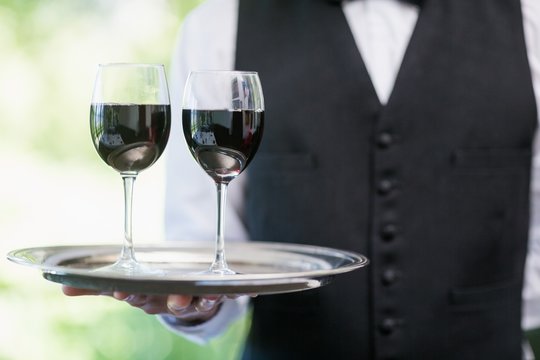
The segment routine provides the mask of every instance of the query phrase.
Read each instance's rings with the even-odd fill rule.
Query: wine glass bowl
[[[132,64],[123,63],[100,65],[96,77],[90,110],[90,126],[92,139],[96,150],[104,162],[120,173],[124,183],[125,202],[124,243],[119,259],[115,264],[98,270],[136,274],[144,274],[152,271],[137,262],[135,257],[132,239],[131,211],[133,185],[138,173],[153,165],[162,154],[167,144],[171,125],[171,113],[168,89],[163,66],[151,64]]]
[[[260,81],[257,72],[229,71],[194,71],[189,74],[184,93],[182,111],[182,121],[184,134],[189,150],[197,162],[216,184],[218,199],[218,215],[215,258],[209,272],[221,274],[235,274],[233,270],[229,269],[225,259],[224,246],[224,217],[227,185],[247,167],[255,154],[262,139],[264,119],[264,101]]]
[[[109,165],[120,173],[133,172],[137,173],[151,166],[160,156],[166,145],[170,128],[170,105],[113,104],[109,103],[92,103],[90,113],[91,121],[90,125],[95,147],[101,158]]]

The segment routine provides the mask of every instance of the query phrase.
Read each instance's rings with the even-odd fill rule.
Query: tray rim
[[[299,286],[296,290],[274,291],[269,293],[291,292],[310,289],[325,285],[331,281],[335,275],[349,272],[368,265],[369,261],[367,257],[356,252],[321,246],[289,243],[250,241],[252,242],[232,242],[228,244],[228,248],[245,248],[260,251],[269,250],[288,253],[299,253],[303,255],[323,255],[342,259],[346,262],[343,266],[333,267],[329,269],[321,269],[280,273],[267,273],[224,275],[210,274],[170,274],[166,276],[151,276],[129,275],[93,272],[92,270],[72,268],[56,264],[46,264],[47,260],[55,254],[67,254],[75,252],[82,253],[72,258],[88,256],[102,252],[107,254],[120,251],[122,245],[114,244],[102,244],[62,245],[31,247],[12,250],[6,255],[8,259],[17,264],[40,270],[47,280],[62,283],[71,279],[86,279],[90,282],[99,283],[108,282],[112,285],[121,283],[125,287],[140,284],[148,286],[174,285],[200,289],[204,293],[209,293],[213,290],[248,287],[274,288],[279,285],[288,286],[292,283],[313,285]],[[140,244],[136,246],[136,252],[171,251],[213,249],[213,245],[206,242],[168,241],[152,244]],[[48,255],[41,259],[30,259],[20,257],[24,253],[29,254],[46,251]],[[224,291],[230,293],[235,293],[235,291]],[[64,260],[71,259],[68,255]]]

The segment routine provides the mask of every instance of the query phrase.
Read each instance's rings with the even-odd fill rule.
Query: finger
[[[100,291],[94,290],[71,287],[64,285],[62,288],[63,293],[68,296],[75,296],[94,295],[98,295],[102,294]]]
[[[116,291],[114,292],[113,293],[113,297],[118,300],[122,301],[128,298],[131,294],[126,292]]]
[[[192,323],[196,323],[210,319],[216,313],[219,308],[219,304],[223,301],[223,296],[217,296],[217,295],[201,297],[196,297],[181,295],[169,295],[167,306],[169,313],[179,319]]]
[[[213,296],[214,297],[203,297],[197,298],[197,299],[194,303],[194,307],[196,311],[203,313],[209,312],[213,310],[221,301],[221,297],[217,297]]]
[[[181,315],[190,307],[194,297],[187,295],[169,295],[167,299],[167,308],[172,315],[177,316]]]
[[[168,310],[166,306],[166,302],[167,296],[161,295],[133,294],[128,293],[126,292],[116,291],[111,295],[116,299],[125,302],[132,306],[141,309],[148,314],[153,314],[151,315],[168,313]]]
[[[167,296],[159,295],[152,295],[146,297],[146,301],[143,305],[137,306],[141,309],[146,313],[152,315],[169,313],[166,304]]]
[[[131,294],[123,299],[121,299],[125,302],[135,307],[142,307],[146,305],[149,299],[149,295],[139,294]]]

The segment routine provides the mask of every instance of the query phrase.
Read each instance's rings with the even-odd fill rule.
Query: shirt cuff
[[[524,330],[528,330],[540,328],[540,247],[537,240],[537,243],[532,245],[526,262],[524,283],[523,296],[523,313],[522,326]]]
[[[180,321],[175,317],[171,315],[158,315],[159,321],[167,328],[171,331],[197,344],[202,345],[206,344],[212,339],[224,333],[232,323],[246,313],[249,303],[249,296],[241,296],[236,299],[227,299],[222,303],[220,308],[216,314],[210,319],[202,323],[194,325],[186,325],[185,322]]]

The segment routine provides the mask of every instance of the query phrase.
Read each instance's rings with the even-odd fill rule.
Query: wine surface
[[[91,104],[90,119],[91,133],[95,147],[101,158],[109,165],[120,172],[138,172],[150,166],[159,158],[166,146],[170,130],[170,105],[109,104],[103,103]]]
[[[235,111],[225,110],[195,110],[185,109],[182,113],[182,120],[184,133],[189,149],[196,160],[205,171],[217,182],[229,182],[245,169],[258,149],[262,137],[264,118],[264,111],[242,110]]]

